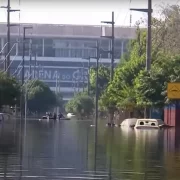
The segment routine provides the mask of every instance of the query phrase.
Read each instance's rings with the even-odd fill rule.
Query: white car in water
[[[67,116],[67,118],[71,118],[69,119],[76,117],[76,115],[72,113],[68,113]]]
[[[137,121],[135,125],[135,129],[158,129],[162,126],[165,125],[163,121],[159,119],[137,119]]]

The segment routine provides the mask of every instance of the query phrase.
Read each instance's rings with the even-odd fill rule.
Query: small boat
[[[160,129],[160,126],[161,128],[164,124],[164,122],[162,120],[158,119],[137,119],[136,123],[134,128],[137,129]]]
[[[38,120],[70,120],[70,118],[68,118],[64,117],[55,119],[52,117],[46,116],[44,116],[40,119]]]

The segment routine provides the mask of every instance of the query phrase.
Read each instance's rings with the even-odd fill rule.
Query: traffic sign
[[[177,83],[172,82],[174,83],[168,83],[167,90],[167,97],[170,99],[180,99],[180,82],[175,82]]]

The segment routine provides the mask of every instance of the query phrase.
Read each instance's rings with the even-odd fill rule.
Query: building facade
[[[92,57],[96,57],[97,53],[94,47],[97,46],[97,40],[99,40],[101,53],[99,62],[110,67],[111,55],[109,52],[111,49],[111,40],[107,38],[103,38],[100,36],[111,36],[111,27],[71,25],[57,25],[35,24],[24,24],[17,27],[12,25],[11,30],[11,49],[10,53],[11,57],[11,62],[9,67],[11,74],[21,79],[22,69],[23,41],[22,38],[23,27],[28,26],[32,26],[33,30],[29,29],[26,31],[25,52],[25,79],[32,78],[37,78],[47,83],[52,90],[61,92],[65,100],[71,99],[77,91],[82,91],[87,86],[88,74],[88,62],[87,58]],[[130,40],[135,38],[136,29],[127,27],[115,27],[115,63],[119,62],[123,54],[127,52],[127,45]],[[1,59],[0,66],[3,67],[6,51],[7,40],[6,35],[7,29],[5,24],[0,24],[0,33]],[[91,58],[90,63],[91,67],[96,65],[96,59]]]

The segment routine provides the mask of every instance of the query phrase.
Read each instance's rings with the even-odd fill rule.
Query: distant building
[[[11,45],[12,49],[11,54],[11,59],[12,63],[10,67],[11,74],[12,74],[20,78],[22,66],[21,67],[22,59],[22,48],[23,26],[32,26],[33,30],[30,29],[26,31],[26,37],[32,39],[32,61],[30,62],[30,39],[26,39],[25,66],[25,78],[29,77],[30,63],[31,64],[32,76],[41,80],[47,83],[54,91],[58,89],[62,92],[65,101],[72,98],[75,92],[80,91],[87,85],[88,65],[88,61],[82,58],[96,57],[96,49],[91,48],[95,46],[98,39],[100,40],[100,47],[103,51],[107,51],[111,50],[111,40],[106,38],[101,38],[101,35],[111,36],[111,27],[105,26],[106,27],[86,25],[58,25],[36,24],[24,24],[19,27],[17,26],[11,26]],[[135,38],[136,28],[124,27],[115,26],[115,63],[119,62],[120,59],[127,50],[127,45],[130,40]],[[1,50],[7,42],[6,34],[7,30],[6,24],[0,24],[0,28]],[[110,60],[111,54],[106,52],[102,52],[100,62],[106,65],[110,65]],[[6,48],[2,52],[0,67],[2,67],[4,56]],[[91,66],[95,66],[96,60],[91,58]]]

